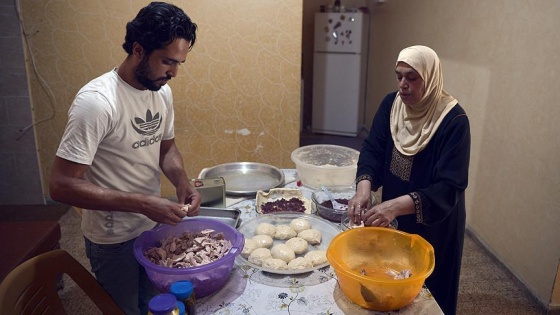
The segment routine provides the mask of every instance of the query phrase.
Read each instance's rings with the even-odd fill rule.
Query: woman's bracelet
[[[414,205],[416,217],[416,223],[423,223],[423,219],[422,206],[421,199],[418,193],[414,192],[409,193],[407,194],[412,198]]]
[[[357,177],[355,181],[356,185],[357,186],[360,181],[367,180],[371,182],[373,182],[373,180],[372,176],[365,174],[363,175],[361,175]]]

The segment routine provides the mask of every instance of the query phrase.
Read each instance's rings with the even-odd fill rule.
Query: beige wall
[[[291,168],[290,152],[299,145],[302,6],[301,0],[277,1],[248,0],[242,1],[214,0],[184,0],[172,2],[184,9],[199,27],[196,44],[176,78],[170,81],[174,94],[176,117],[176,141],[183,154],[188,174],[195,178],[203,168],[227,162],[248,161],[266,163],[282,168]],[[120,64],[126,55],[121,47],[125,33],[125,26],[148,1],[114,1],[110,0],[82,1],[67,0],[42,2],[21,0],[21,10],[30,46],[38,70],[53,93],[52,99],[44,92],[32,70],[28,69],[36,121],[46,117],[54,110],[54,118],[35,126],[45,191],[56,149],[67,120],[67,111],[76,92],[86,82]],[[163,195],[173,196],[174,191],[169,183],[165,181]]]
[[[560,183],[558,138],[560,109],[556,76],[560,71],[560,32],[560,1],[513,0],[492,1],[480,0],[469,1],[457,0],[387,0],[381,4],[371,1],[353,1],[370,7],[372,20],[371,33],[367,112],[366,122],[370,122],[383,96],[395,89],[394,63],[399,51],[404,47],[416,44],[429,45],[437,51],[443,64],[445,88],[458,99],[470,117],[472,138],[470,184],[467,191],[468,227],[529,289],[545,306],[560,307],[560,284],[557,279],[555,294],[552,294],[557,277],[560,258],[560,210],[558,199]],[[304,8],[317,7],[324,2],[307,0]],[[306,11],[304,16],[309,18],[311,13]],[[304,32],[304,40],[311,35]]]
[[[558,170],[557,121],[560,111],[556,103],[558,93],[553,76],[560,71],[558,30],[560,26],[560,2],[515,0],[489,1],[388,0],[381,4],[365,1],[346,1],[348,6],[367,5],[371,11],[371,30],[368,101],[366,122],[370,122],[382,97],[394,89],[393,63],[398,53],[404,47],[419,43],[434,47],[443,62],[446,89],[458,99],[470,116],[472,137],[471,183],[468,189],[468,227],[532,292],[545,305],[560,306],[560,284],[554,285],[560,261],[560,212],[557,199],[560,176]],[[301,30],[303,26],[303,74],[306,90],[311,84],[309,77],[309,17],[323,0],[305,0],[303,25],[301,1],[266,1],[184,0],[174,2],[183,7],[200,26],[199,39],[179,77],[171,81],[177,106],[177,139],[190,175],[198,174],[201,168],[224,162],[247,160],[265,162],[281,167],[292,167],[289,154],[297,145],[300,103]],[[146,1],[60,1],[37,5],[35,1],[23,0],[22,5],[27,33],[38,69],[54,93],[52,102],[39,86],[36,76],[28,68],[35,119],[40,120],[55,110],[55,119],[37,125],[35,129],[45,183],[48,179],[52,159],[66,122],[66,112],[74,94],[85,82],[119,64],[124,55],[120,47],[124,33],[124,25]]]

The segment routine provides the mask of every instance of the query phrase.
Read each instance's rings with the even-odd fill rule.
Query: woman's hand
[[[395,215],[397,206],[395,200],[390,200],[377,205],[365,211],[362,216],[363,221],[365,226],[377,226],[384,227],[388,226],[393,219],[397,216]]]
[[[361,224],[363,219],[362,218],[363,211],[370,208],[372,206],[371,191],[371,184],[368,180],[364,180],[359,182],[355,194],[348,203],[348,215],[350,219],[355,224]]]
[[[355,224],[361,224],[363,211],[371,206],[371,199],[370,194],[361,194],[357,192],[348,203],[348,215],[351,221]]]
[[[385,227],[389,225],[397,216],[402,215],[410,214],[414,213],[414,206],[412,198],[408,195],[405,195],[389,200],[375,206],[370,209],[367,209],[362,215],[362,219],[365,226],[376,226]]]

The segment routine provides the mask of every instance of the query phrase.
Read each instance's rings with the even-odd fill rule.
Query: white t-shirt
[[[77,94],[68,112],[68,123],[56,154],[61,158],[78,163],[90,165],[85,175],[85,179],[98,186],[121,191],[140,193],[159,196],[161,187],[159,162],[161,141],[174,138],[174,118],[172,94],[169,85],[163,86],[159,91],[141,90],[135,89],[120,78],[115,69],[87,83]],[[157,224],[142,214],[116,211],[104,211],[83,209],[82,222],[81,227],[85,237],[96,243],[109,244],[127,241],[136,237],[143,231],[153,228]]]

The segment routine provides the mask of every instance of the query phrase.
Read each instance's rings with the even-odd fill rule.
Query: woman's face
[[[424,82],[419,73],[406,63],[402,62],[398,62],[397,66],[395,70],[398,84],[398,88],[400,96],[404,104],[410,106],[418,103],[422,98],[425,92]]]

